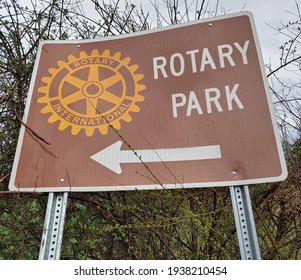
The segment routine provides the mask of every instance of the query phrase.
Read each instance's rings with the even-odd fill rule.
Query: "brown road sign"
[[[95,191],[168,188],[197,187],[240,185],[283,180],[287,174],[285,162],[274,116],[269,92],[251,13],[241,13],[223,17],[118,37],[85,41],[45,41],[40,44],[23,121],[29,127],[22,126],[10,183],[10,190],[19,191]]]

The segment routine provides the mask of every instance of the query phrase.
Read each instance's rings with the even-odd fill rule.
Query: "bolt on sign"
[[[252,16],[249,11],[175,26],[118,37],[79,41],[45,41],[40,44],[15,158],[9,189],[15,191],[97,191],[242,185],[283,180],[287,175],[286,166],[274,116],[271,100]]]

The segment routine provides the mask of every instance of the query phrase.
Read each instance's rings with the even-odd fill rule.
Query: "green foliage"
[[[231,207],[225,207],[223,203],[230,204],[228,191],[214,189],[216,190],[172,190],[150,191],[119,192],[107,193],[106,196],[97,194],[81,195],[70,194],[69,198],[68,213],[65,228],[64,245],[61,258],[90,259],[217,259],[238,258],[227,252],[227,247],[235,246],[234,252],[238,254],[237,245],[235,239],[235,229]],[[225,229],[225,218],[230,228]],[[80,196],[81,203],[77,202]]]
[[[45,206],[43,197],[37,196],[28,196],[21,198],[14,195],[5,195],[4,197],[0,195],[0,210],[1,208],[0,217],[0,259],[37,259],[39,250],[41,234],[43,226],[43,218]]]

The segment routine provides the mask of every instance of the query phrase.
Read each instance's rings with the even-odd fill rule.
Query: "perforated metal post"
[[[261,258],[259,245],[256,230],[252,209],[248,186],[233,186],[235,187],[230,187],[230,191],[235,220],[237,234],[240,250],[242,260],[260,260]]]
[[[39,256],[39,260],[59,260],[60,256],[63,233],[67,202],[68,194],[67,192],[63,193],[49,193],[48,202],[46,212],[44,225]]]

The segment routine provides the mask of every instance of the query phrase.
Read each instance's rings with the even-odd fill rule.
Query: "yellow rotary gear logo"
[[[69,54],[67,62],[60,60],[57,62],[58,68],[51,68],[47,71],[52,75],[49,77],[43,77],[42,81],[47,85],[39,87],[38,91],[45,95],[38,99],[38,103],[45,104],[40,113],[52,115],[48,119],[48,123],[60,122],[58,126],[59,130],[64,130],[71,125],[71,135],[77,135],[83,128],[87,136],[92,136],[97,128],[102,135],[107,135],[109,126],[117,130],[121,128],[120,120],[131,122],[130,112],[139,112],[140,110],[136,103],[144,101],[144,97],[138,93],[146,89],[146,85],[139,83],[145,76],[142,74],[136,74],[139,67],[137,64],[130,65],[131,58],[127,57],[121,60],[121,53],[118,52],[111,56],[110,51],[107,49],[100,54],[97,49],[93,49],[89,56],[85,51],[80,52],[79,58]]]

